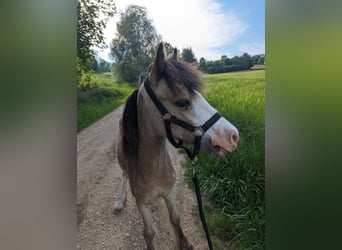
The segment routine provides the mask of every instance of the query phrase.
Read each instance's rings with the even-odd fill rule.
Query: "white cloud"
[[[191,46],[197,58],[204,57],[207,59],[218,59],[221,55],[217,49],[230,43],[239,38],[246,30],[248,26],[240,20],[231,12],[227,11],[223,12],[222,6],[213,0],[175,0],[171,1],[153,0],[116,0],[115,3],[117,7],[118,11],[124,11],[129,4],[134,4],[141,5],[146,7],[158,33],[162,35],[163,40],[169,42],[180,49]],[[118,19],[119,15],[109,23],[105,33],[108,44],[113,39],[116,32],[116,26],[115,24]]]
[[[245,52],[253,56],[254,55],[261,54],[265,54],[265,45],[263,43],[251,42],[252,43],[248,43],[242,44],[239,48],[239,50],[243,53]]]

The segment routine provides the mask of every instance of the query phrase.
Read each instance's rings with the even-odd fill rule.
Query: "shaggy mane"
[[[182,61],[171,59],[165,60],[165,67],[162,76],[166,81],[169,87],[172,91],[177,92],[177,83],[183,85],[193,96],[195,90],[200,92],[204,85],[201,79],[201,72],[194,66],[188,63]]]
[[[137,154],[139,142],[138,137],[138,132],[137,109],[137,100],[138,90],[136,89],[127,100],[124,110],[122,120],[122,136],[123,150],[127,157],[138,155]]]

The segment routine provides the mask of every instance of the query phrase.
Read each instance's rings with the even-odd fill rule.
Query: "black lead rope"
[[[147,92],[151,99],[154,103],[162,115],[164,120],[167,137],[170,142],[174,147],[179,148],[183,148],[186,152],[188,156],[192,161],[192,179],[194,183],[197,201],[201,220],[206,236],[208,244],[210,250],[213,250],[213,247],[208,226],[206,222],[202,204],[201,193],[200,191],[199,180],[196,173],[196,168],[198,159],[197,154],[199,153],[201,140],[203,135],[221,116],[219,113],[215,113],[211,118],[202,125],[197,127],[180,120],[166,109],[166,107],[158,100],[150,86],[149,81],[147,76],[144,81],[144,85]],[[176,141],[173,136],[171,128],[172,122],[179,126],[195,134],[193,153],[188,148],[184,146],[182,141]]]
[[[193,174],[192,179],[194,183],[195,187],[196,195],[199,211],[202,224],[203,227],[205,232],[208,244],[210,250],[213,250],[213,247],[211,239],[209,230],[206,221],[203,209],[202,202],[201,194],[200,190],[199,181],[196,172],[197,156],[195,156],[195,157],[192,161],[192,170]]]

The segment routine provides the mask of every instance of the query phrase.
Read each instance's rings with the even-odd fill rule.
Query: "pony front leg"
[[[122,181],[121,192],[119,199],[116,202],[114,208],[114,213],[119,213],[124,207],[127,200],[127,177],[125,171],[123,171]]]
[[[143,218],[144,228],[144,238],[147,246],[147,250],[152,250],[156,249],[154,247],[153,241],[155,234],[155,232],[152,221],[152,216],[151,209],[147,206],[143,204],[137,202],[137,206],[139,211]]]
[[[179,249],[186,250],[190,250],[194,249],[192,244],[188,241],[182,230],[180,222],[180,218],[176,208],[175,201],[175,192],[174,187],[169,194],[168,196],[163,197],[167,206],[169,214],[170,221],[174,228],[176,234],[177,240],[179,247]]]

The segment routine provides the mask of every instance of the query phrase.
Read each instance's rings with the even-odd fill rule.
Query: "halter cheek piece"
[[[148,78],[147,76],[144,81],[144,86],[149,96],[156,106],[161,114],[163,118],[165,126],[167,137],[170,142],[174,147],[179,148],[183,148],[186,152],[190,159],[194,160],[200,149],[200,145],[203,134],[222,116],[218,113],[216,113],[208,120],[202,125],[197,127],[190,124],[184,121],[179,119],[169,111],[166,108],[158,99],[151,88]],[[194,142],[194,147],[193,152],[189,152],[191,151],[183,145],[183,141],[179,140],[178,142],[174,139],[171,128],[171,123],[173,123],[193,133],[195,137]]]

